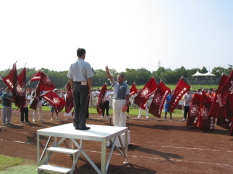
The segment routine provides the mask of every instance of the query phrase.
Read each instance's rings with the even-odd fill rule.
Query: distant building
[[[193,77],[187,78],[188,82],[192,85],[218,85],[220,80],[220,78],[219,78],[215,75],[209,72],[205,73],[200,73],[198,70],[196,73],[191,76]]]

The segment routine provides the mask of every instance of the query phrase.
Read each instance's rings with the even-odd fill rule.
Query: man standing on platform
[[[128,84],[124,83],[124,75],[120,74],[118,74],[117,79],[117,81],[115,81],[109,71],[109,69],[107,65],[106,68],[106,72],[109,79],[114,89],[113,92],[113,101],[112,105],[113,109],[113,125],[116,126],[125,127],[126,125],[126,109],[124,112],[123,108],[125,104],[126,105],[129,106],[129,102],[130,90]]]
[[[84,62],[86,55],[86,50],[82,48],[78,48],[77,52],[78,60],[70,66],[67,76],[69,79],[70,84],[73,92],[74,106],[75,113],[74,114],[74,123],[73,123],[76,130],[87,130],[91,128],[86,126],[86,119],[88,103],[88,97],[91,93],[92,81],[93,74],[92,69],[89,63],[85,61]]]

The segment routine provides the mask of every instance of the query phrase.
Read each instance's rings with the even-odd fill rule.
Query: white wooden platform
[[[70,124],[66,124],[48,128],[37,130],[37,159],[38,171],[40,170],[39,165],[42,169],[42,166],[46,168],[46,167],[52,170],[52,168],[60,170],[60,168],[53,167],[47,165],[49,158],[47,154],[45,158],[44,156],[45,152],[48,151],[73,154],[73,155],[77,154],[74,159],[73,167],[71,169],[68,173],[72,173],[81,153],[83,154],[96,171],[98,173],[103,173],[103,174],[107,173],[108,168],[112,155],[114,148],[114,144],[117,137],[118,137],[119,141],[122,142],[120,135],[125,133],[125,138],[124,143],[125,144],[121,143],[121,147],[122,151],[118,148],[117,149],[125,159],[125,162],[127,162],[127,154],[128,146],[127,142],[128,134],[128,127],[117,127],[113,126],[95,125],[88,124],[86,125],[92,129],[87,130],[75,130],[72,123],[68,123]],[[101,142],[101,170],[97,167],[83,149],[83,145],[82,141],[88,140]],[[77,149],[72,149],[62,148],[58,146],[66,139],[68,139],[74,143],[77,147]],[[49,138],[47,143],[42,154],[40,152],[40,136],[48,136]],[[107,160],[106,158],[107,154],[106,149],[107,141],[111,140],[112,146],[109,154]],[[57,137],[61,138],[60,142],[54,141],[52,147],[48,147],[51,137],[55,138],[55,141]],[[69,167],[63,170],[68,171]],[[79,143],[75,140],[80,140],[80,143]],[[43,163],[42,165],[41,167],[41,163]],[[94,147],[94,141],[93,144]]]

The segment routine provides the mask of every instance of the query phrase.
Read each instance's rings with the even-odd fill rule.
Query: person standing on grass
[[[167,109],[169,108],[172,97],[172,91],[170,91],[170,94],[166,97],[165,104],[165,114],[164,119],[165,121],[167,117],[167,113],[171,114],[170,115],[170,120],[172,120],[172,112]]]
[[[27,125],[28,124],[31,122],[28,120],[28,104],[30,100],[30,95],[27,93],[25,96],[25,103],[23,107],[21,109],[21,122],[24,123],[25,123],[24,120],[25,120]]]
[[[192,95],[189,89],[184,96],[184,113],[183,120],[181,121],[186,121],[187,115],[190,109],[191,102],[192,98]]]
[[[12,113],[12,103],[13,101],[10,89],[8,88],[7,88],[5,93],[2,96],[2,122],[4,126],[8,125],[12,125],[11,121]]]

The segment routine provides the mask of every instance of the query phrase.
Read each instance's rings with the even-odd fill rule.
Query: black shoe
[[[32,122],[28,121],[27,120],[26,124],[30,124]]]
[[[21,121],[21,123],[26,123],[23,121]]]
[[[91,128],[89,127],[84,127],[79,130],[89,130]]]

